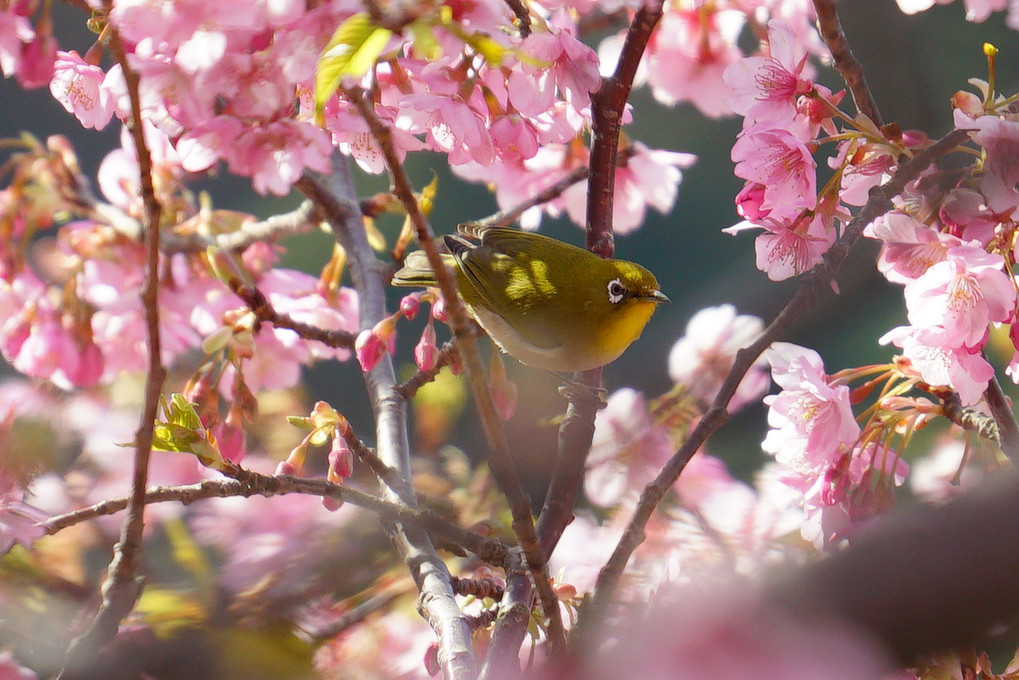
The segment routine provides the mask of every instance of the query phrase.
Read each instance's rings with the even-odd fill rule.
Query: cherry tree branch
[[[987,388],[984,393],[984,397],[990,409],[998,430],[998,442],[1003,452],[1014,462],[1019,461],[1019,426],[1010,402],[1003,392],[997,376],[993,376]]]
[[[508,504],[512,515],[512,528],[524,553],[548,623],[549,642],[554,647],[564,645],[565,637],[558,601],[552,591],[544,556],[538,541],[531,513],[530,500],[524,492],[511,456],[502,421],[484,377],[484,369],[475,340],[476,335],[459,295],[452,271],[444,264],[436,246],[434,233],[416,198],[394,147],[390,129],[376,114],[372,104],[361,91],[346,89],[345,95],[358,109],[383,152],[393,183],[393,192],[402,203],[414,227],[417,241],[427,257],[445,301],[450,323],[468,378],[491,453],[489,463],[493,476]]]
[[[1000,446],[1001,439],[999,427],[993,417],[974,410],[965,408],[962,404],[959,394],[953,390],[939,390],[931,393],[939,398],[942,403],[941,408],[941,415],[951,422],[968,431],[974,432],[979,436]]]
[[[652,34],[663,14],[663,0],[641,5],[630,26],[614,74],[604,79],[598,92],[592,94],[592,113],[593,117],[586,225],[586,244],[588,249],[604,257],[613,257],[614,242],[612,220],[616,169],[620,161],[619,142],[622,118],[639,64]],[[575,388],[558,435],[558,462],[545,499],[538,523],[538,533],[545,556],[550,555],[573,516],[572,512],[594,433],[594,419],[601,402],[587,397]],[[593,390],[599,389],[601,384],[601,367],[582,373],[579,383]]]
[[[834,0],[813,0],[820,34],[833,57],[833,65],[850,89],[857,111],[869,117],[873,123],[879,127],[883,125],[882,117],[865,78],[862,65],[857,61],[850,48],[840,21]]]
[[[558,197],[567,189],[575,184],[585,180],[589,177],[589,168],[582,166],[573,169],[553,184],[532,196],[527,200],[508,210],[502,211],[480,220],[469,222],[469,225],[481,228],[495,226],[508,226],[519,220],[523,213],[534,207],[551,201]]]
[[[168,254],[203,251],[211,246],[230,251],[240,251],[255,243],[276,241],[287,236],[315,231],[318,227],[318,218],[314,204],[306,199],[295,209],[289,212],[271,216],[263,220],[253,220],[244,224],[238,229],[232,232],[212,235],[193,233],[186,236],[172,232],[164,233],[162,246],[163,252]]]
[[[354,349],[356,334],[340,330],[327,330],[314,325],[296,321],[288,315],[277,312],[265,296],[257,287],[247,286],[236,280],[230,280],[229,285],[232,292],[242,299],[255,315],[259,322],[267,322],[278,328],[290,329],[304,339],[317,341],[334,348]]]
[[[262,475],[237,466],[224,472],[231,479],[211,479],[190,485],[149,487],[144,496],[144,503],[174,502],[187,505],[210,498],[244,497],[259,496],[268,497],[298,493],[330,498],[369,510],[385,521],[396,522],[422,528],[450,543],[473,553],[486,561],[497,565],[512,563],[511,548],[497,539],[486,537],[463,528],[426,509],[410,508],[403,504],[385,500],[350,487],[333,483],[321,478],[307,478],[284,475]],[[84,508],[51,517],[43,523],[46,533],[52,535],[77,524],[123,511],[128,505],[131,497],[126,496],[106,500]]]
[[[420,593],[419,610],[435,632],[439,644],[438,659],[448,680],[473,680],[477,674],[472,638],[473,630],[456,602],[448,569],[438,556],[427,534],[414,526],[391,522],[386,525],[389,536],[414,579]],[[362,328],[369,329],[386,316],[385,285],[380,265],[368,242],[349,171],[344,159],[336,158],[332,176],[319,180],[307,173],[295,186],[317,205],[332,228],[336,238],[348,253],[351,276],[359,296]],[[386,355],[365,377],[376,422],[378,454],[387,465],[399,470],[401,485],[383,490],[389,499],[413,507],[415,502],[411,484],[410,448],[406,427],[406,402],[395,392],[396,378],[391,358]]]
[[[651,516],[696,451],[728,418],[727,406],[746,373],[764,350],[784,335],[796,320],[815,304],[820,293],[835,278],[842,263],[860,237],[865,226],[892,208],[892,197],[899,195],[907,185],[940,156],[951,151],[968,138],[967,130],[955,130],[904,163],[884,185],[872,188],[868,202],[846,227],[842,236],[826,253],[823,262],[802,278],[795,294],[754,343],[738,352],[732,366],[711,406],[680,448],[669,460],[655,479],[645,487],[632,517],[609,560],[600,571],[594,590],[582,609],[575,633],[578,649],[591,642],[591,634],[602,617],[620,581],[630,556],[645,538],[644,529]]]
[[[139,76],[131,67],[123,44],[116,30],[111,30],[110,45],[122,69],[130,101],[131,118],[127,122],[136,149],[145,228],[146,264],[145,280],[140,296],[144,314],[148,352],[148,362],[144,405],[135,435],[132,489],[118,542],[104,582],[101,588],[102,600],[98,611],[87,629],[70,643],[60,675],[76,674],[89,664],[102,647],[115,636],[120,622],[133,609],[142,589],[138,568],[141,551],[149,460],[160,395],[166,372],[161,362],[158,294],[159,286],[160,230],[162,208],[156,197],[152,175],[152,159],[145,139],[139,91]]]

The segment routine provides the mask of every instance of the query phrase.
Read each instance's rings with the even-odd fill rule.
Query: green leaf
[[[375,25],[367,13],[361,12],[350,17],[337,28],[332,38],[320,56],[316,69],[314,102],[315,100],[316,121],[322,124],[325,103],[338,89],[344,78],[360,78],[372,67],[393,34],[390,30]]]
[[[195,453],[195,445],[201,438],[193,429],[170,423],[157,423],[154,428],[152,449],[160,451]]]

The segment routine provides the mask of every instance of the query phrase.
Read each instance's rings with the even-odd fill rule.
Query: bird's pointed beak
[[[650,301],[657,303],[663,303],[667,304],[671,302],[670,298],[660,291],[658,290],[654,290],[644,295],[643,298]]]

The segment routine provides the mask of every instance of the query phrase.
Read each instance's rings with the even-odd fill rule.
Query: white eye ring
[[[609,282],[607,286],[608,296],[608,300],[613,304],[619,304],[624,298],[628,288],[617,278]]]

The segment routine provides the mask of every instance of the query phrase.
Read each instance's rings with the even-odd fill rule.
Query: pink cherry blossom
[[[790,122],[797,112],[798,97],[812,91],[813,81],[801,77],[807,60],[806,50],[797,50],[792,29],[785,21],[774,19],[768,23],[768,42],[771,55],[767,57],[749,57],[738,61],[729,66],[723,75],[724,82],[733,89],[726,102],[731,109],[745,118],[748,124],[765,121],[779,125]]]
[[[73,113],[85,128],[102,129],[108,124],[114,113],[108,92],[100,87],[106,75],[100,67],[87,63],[75,51],[67,52],[59,51],[57,57],[53,78],[50,83],[50,89],[55,99],[61,103],[68,112]]]
[[[691,154],[650,149],[640,142],[634,142],[634,153],[623,166],[617,168],[615,182],[615,200],[613,204],[613,226],[616,233],[621,234],[629,233],[640,227],[644,220],[647,207],[651,207],[664,214],[668,213],[674,205],[682,175],[681,169],[689,168],[697,158]],[[587,182],[572,185],[563,195],[566,210],[573,221],[579,225],[585,224],[587,207],[586,202]]]
[[[1000,218],[991,211],[984,196],[978,191],[964,187],[959,187],[949,191],[945,196],[938,212],[938,219],[949,233],[967,241],[978,241],[985,249],[989,246],[996,233]]]
[[[253,187],[261,194],[286,195],[305,169],[326,172],[330,166],[330,142],[325,132],[309,124],[286,120],[279,120],[262,127],[247,130],[240,134],[233,145],[221,150],[223,157],[232,171],[245,176],[251,176]]]
[[[0,72],[6,77],[10,77],[16,74],[21,57],[22,45],[32,40],[34,36],[34,31],[29,20],[14,11],[14,5],[9,5],[0,10]]]
[[[492,164],[495,159],[495,149],[488,126],[488,117],[471,103],[465,102],[456,96],[449,97],[436,94],[412,94],[401,98],[406,112],[414,121],[417,127],[427,130],[427,140],[432,149],[448,154],[450,164],[457,165],[472,161],[484,166]]]
[[[1016,185],[1019,180],[1019,121],[993,116],[980,116],[971,125],[978,130],[971,135],[986,150],[987,158],[980,184],[981,192],[985,196],[988,207],[996,213],[1011,213],[1016,211],[1019,198]]]
[[[575,110],[582,110],[590,106],[590,94],[600,88],[599,59],[592,49],[577,39],[575,24],[566,12],[560,11],[553,14],[550,20],[550,31],[535,31],[522,42],[519,49],[537,62],[524,61],[519,69],[514,69],[508,80],[508,91],[511,103],[522,113],[537,116],[552,106],[556,90]],[[535,87],[536,79],[539,86]]]
[[[847,385],[830,383],[819,355],[814,351],[786,343],[776,343],[764,354],[772,366],[772,378],[783,388],[779,394],[766,396],[763,401],[769,406],[768,423],[771,428],[761,446],[765,451],[775,456],[777,462],[788,470],[797,487],[806,491],[839,455],[849,450],[859,437],[860,429],[852,413]]]
[[[655,424],[643,394],[630,388],[622,388],[609,396],[607,406],[596,415],[594,437],[588,461],[588,470],[584,483],[585,492],[592,503],[600,507],[609,507],[619,503],[623,498],[637,493],[652,480],[674,449],[665,429]]]
[[[33,89],[47,86],[53,78],[54,72],[54,65],[57,58],[58,46],[56,39],[51,33],[52,27],[44,29],[38,24],[35,32],[27,42],[22,42],[20,46],[20,55],[15,65],[15,76],[20,86],[26,89]]]
[[[780,221],[769,216],[757,223],[744,221],[722,231],[734,235],[749,229],[759,228],[764,230],[755,241],[756,262],[758,269],[766,273],[771,280],[780,281],[805,273],[821,262],[824,254],[835,240],[836,234],[828,216],[818,213],[811,217],[807,212],[789,223]]]
[[[1016,306],[1016,291],[1012,281],[1002,270],[1005,261],[1000,255],[988,253],[981,248],[969,245],[959,245],[949,249],[944,260],[929,267],[925,273],[907,285],[904,292],[910,324],[919,328],[941,327],[944,331],[944,339],[948,347],[975,348],[983,344],[990,323],[1007,321]]]
[[[887,144],[861,141],[858,137],[839,142],[839,154],[829,159],[829,167],[842,170],[840,200],[847,204],[859,206],[865,204],[869,197],[869,190],[887,180],[893,171],[896,164],[895,155],[896,151]]]
[[[656,100],[668,106],[688,100],[706,115],[717,117],[731,112],[725,102],[729,89],[723,82],[723,75],[727,67],[743,56],[735,44],[745,23],[745,15],[741,12],[704,5],[689,9],[684,6],[672,9],[665,14],[656,33],[648,47],[647,62],[648,83]]]
[[[970,406],[979,402],[995,370],[977,351],[972,351],[964,347],[953,347],[946,341],[946,331],[940,327],[925,328],[897,327],[880,338],[882,344],[891,343],[901,348],[904,355],[927,383],[936,386],[948,386],[956,391],[964,405]]]
[[[711,403],[730,368],[738,350],[751,344],[763,332],[764,324],[760,318],[749,315],[737,315],[735,307],[726,304],[700,310],[688,321],[685,334],[671,349],[668,361],[670,377],[690,390],[691,394],[703,403]],[[731,412],[762,396],[769,386],[764,359],[759,359],[742,380],[728,407]]]
[[[956,237],[938,232],[905,213],[894,211],[884,214],[868,225],[863,232],[865,236],[883,241],[883,245],[878,262],[878,268],[890,282],[907,284],[922,276],[931,266],[946,259],[949,248],[960,245],[960,240]]]
[[[816,205],[816,166],[811,153],[804,143],[787,130],[755,126],[743,131],[732,148],[731,156],[736,165],[734,172],[739,177],[765,186],[765,199],[762,203],[763,209],[780,206],[786,210],[801,209],[813,209]]]

